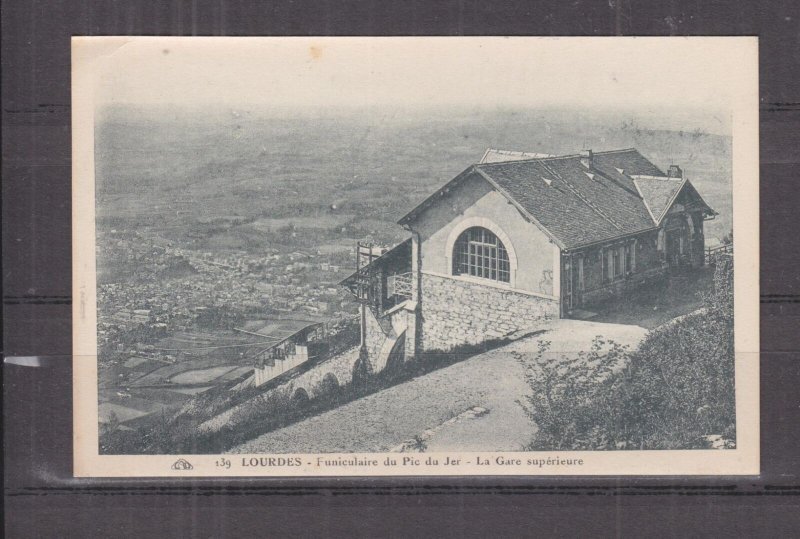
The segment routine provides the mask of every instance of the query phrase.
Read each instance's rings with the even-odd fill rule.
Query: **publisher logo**
[[[186,460],[181,458],[174,463],[171,468],[174,470],[178,470],[182,471],[187,470],[193,470],[193,465]]]

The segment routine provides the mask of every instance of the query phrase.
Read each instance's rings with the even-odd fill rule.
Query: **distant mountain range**
[[[225,241],[211,242],[213,234],[258,236],[254,222],[283,223],[308,232],[297,241],[309,242],[317,235],[329,239],[369,235],[386,244],[405,236],[394,222],[431,192],[480,158],[488,147],[553,154],[571,154],[586,148],[601,150],[634,147],[663,169],[676,162],[720,216],[706,225],[708,243],[714,243],[731,229],[731,138],[698,130],[684,131],[652,128],[664,124],[663,118],[649,123],[647,116],[558,110],[400,111],[370,111],[362,115],[344,113],[291,115],[241,109],[222,109],[211,111],[116,106],[101,112],[95,132],[98,226],[134,226],[180,243],[205,231],[206,245],[225,246]],[[680,125],[680,118],[672,118],[669,125]]]

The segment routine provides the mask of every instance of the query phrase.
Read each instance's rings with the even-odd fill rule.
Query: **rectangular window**
[[[477,274],[477,248],[475,244],[469,243],[469,264],[466,273],[471,274]]]
[[[612,252],[613,256],[612,266],[613,264],[613,274],[615,278],[622,275],[622,270],[621,257],[620,252],[622,248],[615,248]]]
[[[583,291],[585,286],[584,283],[584,260],[582,255],[578,259],[578,290]]]
[[[505,248],[498,240],[498,280],[504,282],[510,282],[510,264],[509,264],[507,252]]]
[[[603,282],[606,282],[610,280],[610,276],[611,274],[609,270],[609,257],[607,252],[601,251],[602,278]]]

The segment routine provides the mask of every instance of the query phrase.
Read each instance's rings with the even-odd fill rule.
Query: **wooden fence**
[[[715,264],[718,257],[722,255],[729,255],[733,254],[733,244],[724,244],[717,247],[705,249],[705,263],[709,265]]]

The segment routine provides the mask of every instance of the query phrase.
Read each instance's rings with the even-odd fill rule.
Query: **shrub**
[[[589,352],[581,352],[574,357],[563,356],[550,351],[550,341],[540,341],[534,361],[528,361],[520,354],[514,353],[525,367],[525,380],[533,390],[525,402],[520,403],[528,415],[536,422],[538,427],[537,435],[529,450],[602,448],[611,442],[608,430],[615,431],[613,421],[609,421],[615,414],[615,404],[613,400],[605,398],[615,381],[614,372],[626,359],[627,349],[612,341],[605,341],[599,336],[594,339]]]
[[[735,418],[732,265],[732,257],[724,257],[717,263],[713,291],[704,298],[705,307],[702,311],[672,321],[650,332],[636,351],[630,352],[616,344],[597,337],[590,351],[572,359],[549,351],[549,343],[543,342],[534,357],[518,357],[524,366],[531,394],[521,405],[539,429],[528,450],[583,449],[679,449],[708,447],[707,436],[718,435],[726,439],[728,448],[735,445]]]

